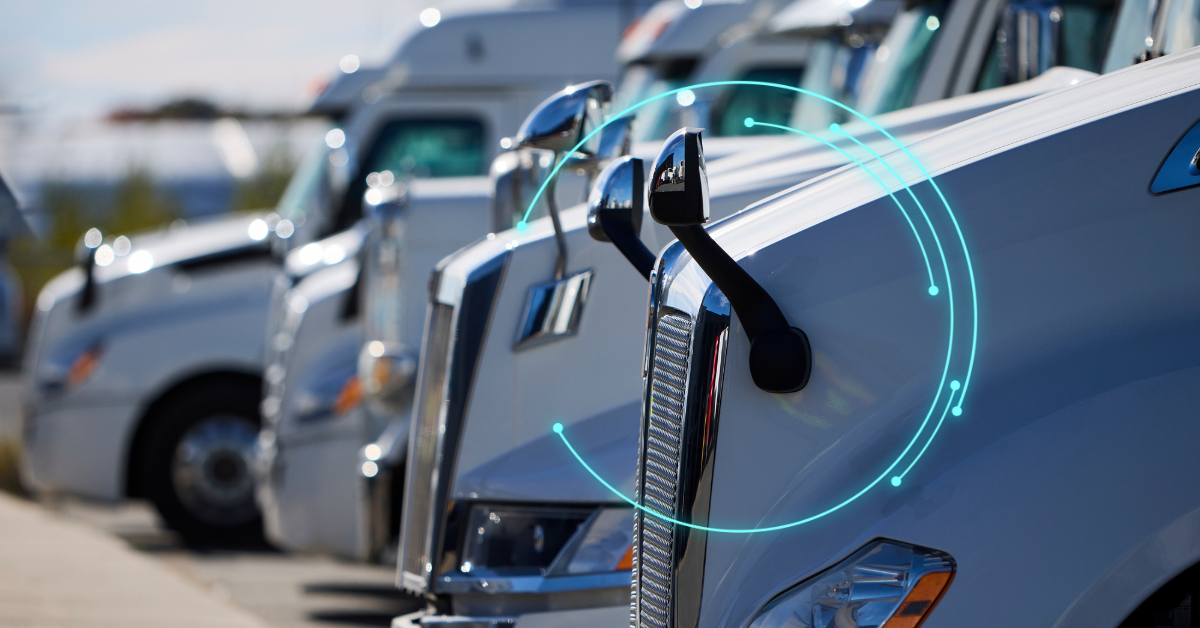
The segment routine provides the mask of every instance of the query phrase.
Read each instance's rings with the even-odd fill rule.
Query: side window
[[[483,124],[475,119],[417,119],[391,121],[382,128],[372,149],[363,165],[362,173],[389,171],[396,177],[432,178],[470,176],[486,174]]]
[[[715,123],[714,136],[738,136],[782,133],[782,130],[762,126],[746,127],[745,118],[780,125],[788,125],[798,93],[772,88],[747,85],[736,85],[724,94],[713,117]],[[754,68],[746,73],[738,80],[768,82],[799,87],[804,71],[803,67]]]
[[[1029,80],[1056,66],[1066,66],[1096,72],[1102,71],[1113,28],[1113,19],[1116,8],[1116,0],[1067,0],[1060,2],[1041,0],[1021,0],[1008,3],[1000,19],[995,35],[976,82],[976,92]]]

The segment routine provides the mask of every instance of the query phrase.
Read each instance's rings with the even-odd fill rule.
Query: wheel
[[[255,500],[253,465],[260,420],[258,409],[260,389],[248,385],[231,383],[223,386],[212,385],[185,391],[170,400],[153,416],[140,467],[146,496],[153,502],[167,525],[176,531],[190,544],[240,544],[258,542],[262,537],[262,522]]]

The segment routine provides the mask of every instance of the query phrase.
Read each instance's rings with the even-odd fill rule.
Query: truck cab
[[[623,9],[615,5],[566,5],[545,8],[516,7],[446,16],[401,50],[374,86],[384,94],[377,104],[356,107],[339,129],[346,138],[373,138],[330,148],[331,178],[343,182],[344,215],[355,217],[332,226],[355,233],[353,247],[324,240],[292,250],[287,267],[320,269],[285,281],[275,293],[270,336],[280,338],[269,350],[258,494],[265,516],[268,539],[282,547],[364,560],[384,559],[396,535],[415,368],[424,324],[423,292],[428,275],[439,259],[495,230],[487,167],[523,114],[559,87],[584,75],[612,78],[617,70],[609,55],[619,39]],[[509,55],[535,38],[545,46],[572,52],[516,61]],[[435,59],[438,48],[461,37],[470,43],[467,59]],[[329,251],[336,250],[335,264],[327,264]]]
[[[879,161],[841,170],[706,228],[716,247],[702,251],[683,237],[660,255],[651,291],[637,482],[626,496],[636,503],[632,625],[657,628],[726,626],[980,626],[1037,625],[1145,628],[1191,622],[1198,589],[1193,461],[1196,334],[1188,323],[1197,311],[1193,233],[1200,175],[1191,164],[1200,145],[1195,111],[1200,99],[1200,50],[1193,48],[1007,107],[901,148]],[[933,219],[921,236],[941,239],[946,255],[935,258],[936,294],[914,239],[896,212],[890,193],[924,202]],[[771,307],[806,340],[808,350],[776,355],[764,372],[762,340],[775,333],[762,316]],[[888,174],[884,161],[902,175],[883,188],[870,176]],[[582,446],[588,435],[565,428],[561,438]],[[767,298],[754,302],[743,299],[752,284]],[[1190,34],[1159,51],[1193,46]]]

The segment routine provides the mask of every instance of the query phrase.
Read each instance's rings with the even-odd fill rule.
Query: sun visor
[[[899,10],[900,4],[897,0],[797,0],[772,17],[768,24],[768,31],[778,34],[802,34],[852,26],[856,28],[865,28],[890,24]]]
[[[364,94],[364,90],[376,84],[385,76],[385,68],[363,67],[352,73],[339,73],[315,99],[309,110],[309,114],[336,117],[342,117],[353,108],[364,104],[369,96]],[[377,94],[372,100],[379,99]]]

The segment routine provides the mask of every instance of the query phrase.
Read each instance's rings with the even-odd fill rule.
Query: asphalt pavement
[[[66,498],[33,502],[0,494],[0,628],[102,627],[223,626],[255,628],[349,628],[389,625],[392,617],[418,610],[423,604],[395,588],[395,566],[354,564],[326,557],[286,554],[266,546],[185,548],[162,524],[153,507],[141,501],[109,506]],[[15,374],[0,374],[0,440],[19,435],[19,389]]]

